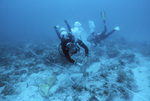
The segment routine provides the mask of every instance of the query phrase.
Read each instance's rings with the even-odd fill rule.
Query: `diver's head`
[[[61,27],[63,28],[60,28],[60,37],[65,39],[66,41],[68,38],[68,33],[65,28]]]
[[[76,27],[81,27],[81,23],[77,21],[74,23],[75,28]]]

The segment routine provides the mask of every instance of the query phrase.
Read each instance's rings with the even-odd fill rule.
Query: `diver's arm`
[[[61,39],[60,34],[58,30],[58,27],[56,26],[54,26],[54,28],[56,32],[59,39]]]
[[[74,61],[70,56],[68,51],[64,50],[63,51],[65,55],[68,60],[69,61],[74,64],[78,66],[82,66],[82,64]]]
[[[65,22],[67,26],[69,32],[71,33],[71,27],[66,19]]]
[[[89,51],[87,46],[80,40],[76,41],[80,44],[79,45],[85,49],[85,55],[88,56]]]
[[[63,52],[68,61],[72,62],[70,63],[75,63],[75,61],[70,57],[69,52],[70,51],[64,50],[63,51]]]

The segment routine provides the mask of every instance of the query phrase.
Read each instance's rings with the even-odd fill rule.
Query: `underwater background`
[[[106,12],[107,19],[106,23],[109,29],[115,27],[113,26],[119,25],[121,29],[121,30],[119,34],[114,37],[121,36],[122,36],[132,41],[136,40],[137,41],[148,41],[150,37],[149,32],[150,34],[150,28],[149,30],[150,22],[150,14],[149,10],[150,8],[150,4],[149,0],[125,0],[127,1],[121,0],[86,0],[45,0],[43,1],[39,0],[33,1],[35,0],[12,0],[14,1],[6,0],[1,0],[0,3],[0,15],[1,13],[0,20],[0,38],[6,41],[6,40],[10,39],[10,40],[30,38],[46,38],[47,40],[56,39],[57,39],[57,37],[54,31],[53,26],[58,24],[62,26],[64,26],[64,21],[65,19],[71,22],[70,24],[72,24],[76,21],[82,22],[81,23],[88,33],[89,29],[88,26],[88,22],[89,20],[93,20],[95,22],[97,31],[102,31],[102,22],[100,18],[100,14],[101,10]]]
[[[150,101],[150,28],[150,0],[0,0],[0,101]],[[87,75],[85,79],[79,67],[69,63],[65,57],[60,56],[58,49],[60,42],[54,29],[55,24],[66,27],[64,20],[68,20],[70,25],[73,27],[75,22],[78,21],[82,24],[82,28],[84,29],[82,37],[90,52],[88,59],[88,63],[82,67],[86,69]],[[95,25],[95,32],[99,33],[103,31],[103,23],[100,14],[101,11],[105,11],[106,15],[106,23],[108,31],[111,31],[114,27],[119,26],[121,30],[116,32],[106,39],[96,47],[91,46],[89,42],[86,40],[88,35],[90,34],[89,21],[93,21]],[[82,61],[84,52],[81,48],[81,52],[74,56],[75,60]]]

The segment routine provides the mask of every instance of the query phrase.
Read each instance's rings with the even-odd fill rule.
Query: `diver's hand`
[[[57,26],[54,26],[54,29],[58,29],[59,28],[58,24]]]
[[[68,24],[68,21],[66,20],[63,21],[67,24]]]

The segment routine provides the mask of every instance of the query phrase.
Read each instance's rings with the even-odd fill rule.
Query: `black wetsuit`
[[[69,50],[68,50],[66,45],[68,45],[66,44],[70,42],[74,43],[75,42],[75,38],[74,37],[71,33],[71,28],[69,24],[67,23],[66,23],[69,31],[68,36],[69,37],[66,41],[65,39],[60,37],[60,33],[56,27],[54,27],[55,30],[58,36],[61,41],[62,50],[65,56],[71,63],[75,63],[75,61],[70,57]],[[86,56],[88,56],[88,48],[82,41],[78,39],[76,42],[77,43],[86,50],[85,51]]]
[[[110,32],[106,34],[107,30],[106,25],[104,25],[104,31],[99,35],[95,35],[95,32],[92,32],[88,37],[87,42],[88,40],[91,44],[93,42],[97,47],[97,43],[99,43],[103,40],[107,38],[109,36],[114,32],[115,32],[115,29]]]

